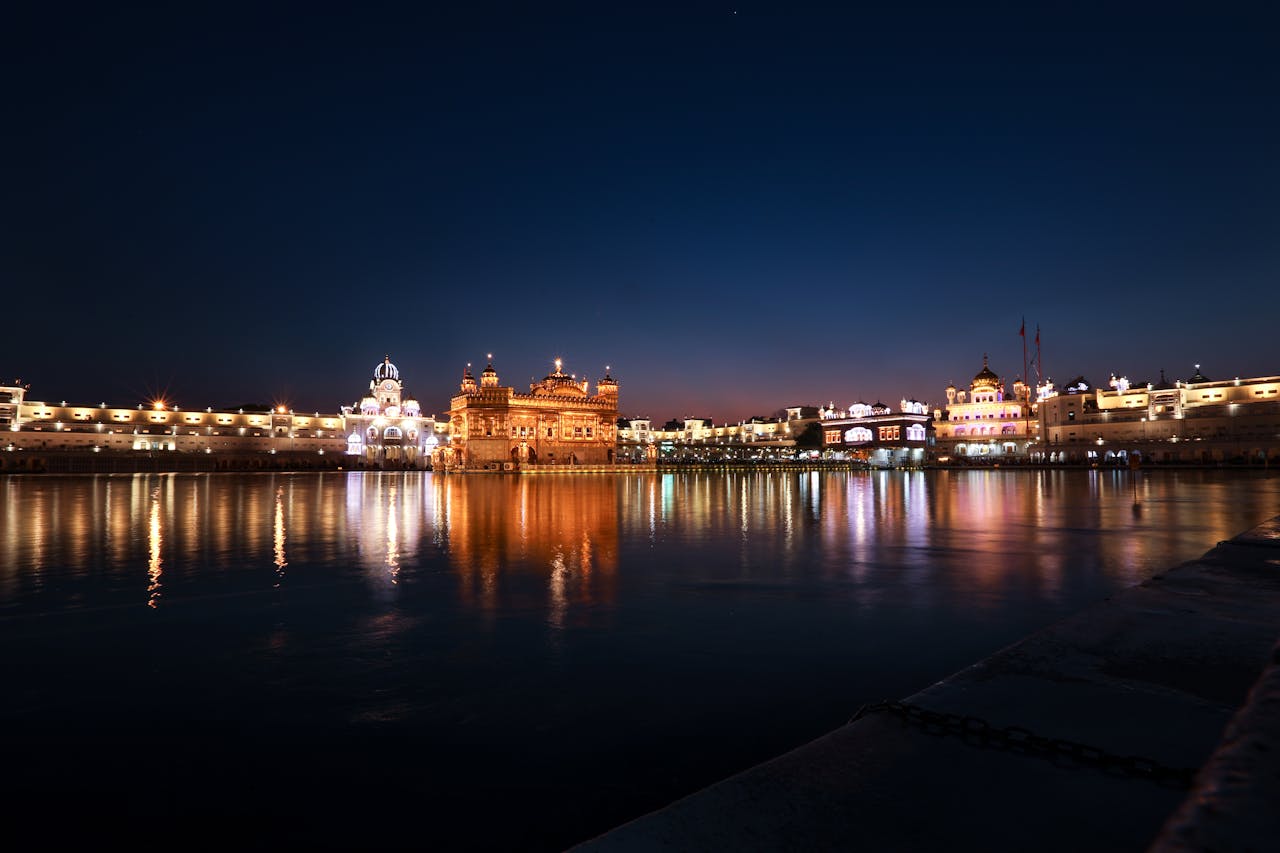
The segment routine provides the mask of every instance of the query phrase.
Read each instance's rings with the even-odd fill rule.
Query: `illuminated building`
[[[938,461],[962,460],[967,458],[988,459],[1027,459],[1038,434],[1038,425],[1029,402],[1029,388],[1020,380],[1014,383],[1014,397],[1006,399],[1004,381],[990,369],[987,358],[984,354],[982,370],[974,376],[967,392],[950,384],[946,389],[947,405],[934,413],[934,454]],[[1052,386],[1047,383],[1041,390],[1042,395],[1051,393]]]
[[[820,410],[824,449],[828,456],[863,460],[874,467],[894,467],[917,466],[924,464],[929,428],[930,416],[926,404],[915,400],[903,399],[897,412],[883,403],[869,404],[858,401],[842,412],[831,404]]]
[[[347,455],[359,457],[366,466],[381,468],[425,468],[430,462],[433,452],[440,443],[434,416],[423,417],[417,400],[405,394],[399,370],[386,356],[375,368],[367,394],[359,403],[342,407]]]
[[[27,388],[19,380],[15,380],[13,384],[0,386],[0,431],[17,431],[22,417],[22,406]]]
[[[116,470],[108,463],[122,455],[153,459],[157,467],[192,469],[299,467],[322,468],[414,465],[423,468],[430,454],[421,449],[433,447],[445,426],[419,414],[416,402],[406,399],[401,407],[402,391],[395,366],[386,360],[376,368],[369,395],[358,409],[349,406],[336,413],[302,413],[283,405],[255,410],[188,409],[160,399],[136,407],[56,404],[27,399],[26,385],[0,386],[0,445],[0,468],[7,470],[38,470],[59,456],[67,470]],[[66,461],[94,453],[98,458],[67,466]],[[389,418],[398,414],[394,427],[399,433],[399,444]],[[38,454],[42,465],[32,467]]]
[[[459,393],[451,399],[449,418],[450,445],[438,448],[432,460],[434,470],[516,470],[537,466],[595,465],[612,463],[615,457],[618,384],[608,373],[597,383],[597,394],[589,394],[589,382],[564,373],[560,359],[555,360],[555,371],[539,382],[531,383],[529,393],[517,392],[513,387],[500,385],[498,375],[490,361],[477,383],[469,365],[464,371]]]
[[[735,424],[714,425],[712,418],[690,416],[669,421],[656,429],[649,418],[626,418],[618,420],[618,449],[620,457],[634,462],[677,459],[711,460],[716,459],[738,459],[787,458],[794,455],[798,439],[808,427],[819,420],[819,408],[811,406],[792,406],[785,409],[784,415],[772,418],[754,417]]]
[[[1126,378],[1112,375],[1108,388],[1092,388],[1080,378],[1069,385],[1063,394],[1040,403],[1039,416],[1045,444],[1040,449],[1044,461],[1052,463],[1127,461],[1131,458],[1159,462],[1214,462],[1231,461],[1258,462],[1280,458],[1280,376],[1213,381],[1202,374],[1198,364],[1190,380],[1167,381],[1162,370],[1159,383],[1132,383]]]

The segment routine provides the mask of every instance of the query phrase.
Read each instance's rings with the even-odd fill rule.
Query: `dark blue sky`
[[[0,237],[0,377],[22,376],[36,399],[135,404],[159,390],[188,407],[278,400],[325,411],[356,399],[387,352],[427,411],[444,412],[464,364],[494,352],[501,379],[519,386],[549,371],[554,356],[595,379],[611,364],[626,412],[662,419],[694,413],[728,422],[788,405],[915,397],[937,404],[948,381],[967,382],[990,351],[992,368],[1011,380],[1022,371],[1021,320],[1041,327],[1045,371],[1054,378],[1188,377],[1197,361],[1211,378],[1280,373],[1276,297],[1280,268],[1280,26],[1267,5],[916,4],[891,14],[823,4],[465,4],[467,12],[419,4],[159,6],[145,10],[36,4],[5,19],[5,180]]]

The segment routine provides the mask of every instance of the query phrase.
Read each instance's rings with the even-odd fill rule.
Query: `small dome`
[[[1085,377],[1081,375],[1067,383],[1065,390],[1067,394],[1081,394],[1086,393],[1092,390],[1092,385]]]
[[[376,366],[374,372],[374,380],[379,382],[388,379],[399,381],[399,372],[397,367],[389,361],[389,355],[384,360],[384,361]]]
[[[990,370],[987,357],[984,353],[984,362],[982,370],[974,376],[973,387],[985,386],[994,388],[1000,384],[1000,380],[997,374]]]
[[[563,364],[561,359],[557,358],[554,362],[555,366],[555,372],[547,375],[543,381],[544,386],[548,388],[560,388],[570,386],[578,387],[578,382],[575,377],[563,372],[562,368]]]
[[[1204,376],[1201,372],[1199,364],[1195,364],[1195,374],[1187,381],[1190,383],[1202,383],[1211,381],[1208,377]]]
[[[487,388],[497,387],[498,383],[498,375],[491,361],[490,361],[482,372],[480,382],[481,386]]]

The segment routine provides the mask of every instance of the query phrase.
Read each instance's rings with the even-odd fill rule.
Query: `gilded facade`
[[[608,373],[598,381],[595,394],[591,394],[588,380],[564,373],[560,359],[555,360],[555,370],[539,382],[530,383],[529,393],[517,392],[514,387],[502,385],[491,361],[476,382],[469,365],[464,371],[458,394],[451,399],[449,414],[450,444],[437,448],[433,458],[434,470],[517,470],[534,466],[559,466],[613,464],[617,440],[618,384]]]

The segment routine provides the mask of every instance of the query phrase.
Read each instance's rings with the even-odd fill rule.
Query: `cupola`
[[[481,375],[480,386],[483,388],[493,388],[498,386],[498,376],[492,362],[492,354],[488,355],[489,362]]]
[[[462,394],[473,394],[478,393],[478,387],[475,378],[471,372],[471,366],[469,362],[465,368],[460,387]]]
[[[388,379],[392,380],[399,381],[400,377],[399,372],[397,367],[389,361],[389,355],[384,357],[384,361],[378,364],[375,368],[373,377],[375,382],[380,382]]]

